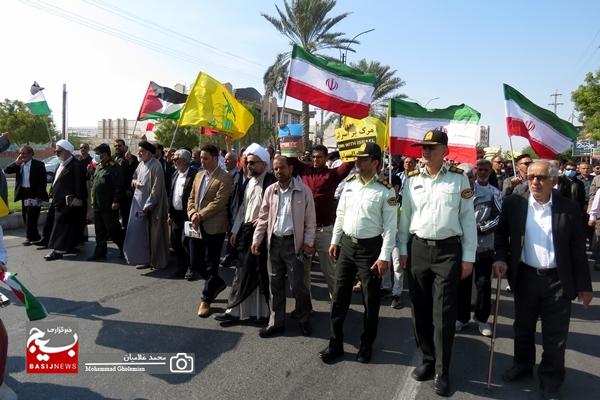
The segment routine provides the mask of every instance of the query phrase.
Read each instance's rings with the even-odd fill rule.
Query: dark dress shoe
[[[278,335],[283,333],[285,329],[284,326],[274,327],[276,326],[269,326],[262,328],[259,332],[259,336],[262,338],[270,338]]]
[[[425,381],[433,379],[435,374],[435,366],[432,364],[424,363],[413,370],[411,374],[412,378],[418,381]]]
[[[300,329],[303,336],[310,336],[312,333],[312,327],[310,321],[307,320],[299,323]]]
[[[26,246],[30,246],[34,243],[31,241],[27,240],[21,243],[23,244],[21,245]]]
[[[513,382],[521,380],[528,377],[532,377],[532,368],[529,368],[517,366],[514,366],[504,372],[502,376],[502,380],[506,382]]]
[[[63,257],[63,255],[54,251],[49,252],[44,258],[47,261],[52,261],[58,259],[62,259]]]
[[[135,268],[138,270],[148,269],[151,268],[151,265],[137,265]]]
[[[232,315],[228,313],[222,313],[214,315],[214,319],[220,322],[222,322],[222,326],[224,324],[231,324],[236,323],[240,321],[240,318]]]
[[[48,241],[44,239],[40,239],[40,240],[30,242],[33,244],[31,245],[33,245],[45,247],[48,245]]]
[[[320,357],[323,362],[328,364],[332,363],[340,358],[344,355],[344,351],[342,347],[333,347],[329,344],[326,348],[319,352]]]
[[[441,396],[448,397],[450,394],[450,383],[447,375],[445,374],[436,374],[434,380],[434,389],[435,393]]]
[[[356,360],[361,363],[366,364],[370,362],[372,354],[372,346],[368,345],[361,345],[357,354]]]
[[[196,277],[196,274],[194,270],[190,268],[189,267],[185,273],[185,279],[189,281],[193,281]]]

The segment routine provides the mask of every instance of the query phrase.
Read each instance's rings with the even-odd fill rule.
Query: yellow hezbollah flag
[[[347,162],[355,160],[354,154],[358,152],[363,144],[370,142],[375,142],[383,149],[387,148],[386,131],[386,125],[376,117],[370,116],[363,119],[357,119],[345,116],[341,128],[335,129],[337,146],[340,152],[340,157],[342,161]]]
[[[9,214],[9,209],[6,203],[2,197],[0,197],[0,218]]]
[[[254,122],[254,117],[252,113],[233,96],[225,86],[205,73],[200,72],[189,94],[186,102],[182,110],[178,126],[195,126],[212,128],[227,134],[234,140],[239,140],[245,135]]]

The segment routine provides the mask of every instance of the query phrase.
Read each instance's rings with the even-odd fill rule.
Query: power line
[[[265,68],[268,67],[255,61],[219,48],[190,36],[179,32],[167,27],[141,17],[113,5],[111,5],[102,0],[80,0],[86,3],[103,10],[143,26],[149,27],[153,29],[164,33],[172,37],[185,40],[190,43],[206,48],[219,54],[237,59],[261,68]]]
[[[93,20],[75,13],[69,11],[57,6],[52,5],[40,0],[18,0],[21,2],[39,10],[46,12],[96,31],[101,32],[128,42],[184,61],[195,65],[205,63],[203,59],[172,48],[143,38]],[[224,65],[222,67],[235,71],[253,78],[257,77],[250,74],[243,70],[229,67]]]

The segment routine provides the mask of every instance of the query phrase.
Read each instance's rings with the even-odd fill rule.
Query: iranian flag
[[[561,119],[551,112],[538,106],[529,100],[519,92],[507,84],[504,84],[504,91],[506,115],[507,132],[509,136],[518,136],[526,138],[537,155],[543,158],[552,158],[565,151],[572,146],[573,142],[577,138],[578,130],[570,123]]]
[[[375,75],[371,73],[366,73],[352,68],[344,64],[335,63],[309,53],[300,46],[294,44],[286,88],[286,94],[299,100],[329,111],[359,119],[368,116],[375,83]]]
[[[182,109],[187,99],[187,95],[181,93],[169,88],[161,86],[152,81],[150,82],[137,118],[138,121],[150,119],[167,119],[178,120]]]
[[[44,88],[40,87],[38,83],[35,80],[30,89],[30,92],[32,96],[25,104],[34,116],[35,115],[45,116],[51,114],[48,104],[43,93]]]
[[[475,162],[477,157],[476,150],[477,135],[480,130],[479,122],[480,118],[480,113],[465,104],[451,106],[444,109],[427,109],[416,103],[391,99],[388,115],[388,124],[390,136],[391,153],[413,157],[422,157],[422,151],[420,147],[413,147],[412,144],[422,141],[426,132],[433,129],[438,129],[447,133],[449,154],[446,158],[460,162]]]
[[[45,318],[48,314],[43,304],[25,288],[17,278],[15,273],[11,272],[0,272],[0,279],[11,289],[19,300],[24,306],[28,317],[30,321],[39,320]]]

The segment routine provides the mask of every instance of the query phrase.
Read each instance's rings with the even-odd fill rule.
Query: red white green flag
[[[543,158],[552,158],[568,149],[577,138],[578,130],[570,123],[561,119],[553,113],[536,105],[511,86],[504,84],[504,91],[506,115],[507,132],[509,136],[518,136],[526,138],[537,155]]]
[[[477,157],[476,152],[476,145],[477,135],[480,130],[479,122],[480,118],[480,113],[465,104],[454,105],[444,109],[427,109],[414,102],[392,99],[388,110],[388,127],[390,135],[391,154],[396,154],[420,158],[423,150],[419,147],[413,147],[412,144],[422,141],[425,134],[428,130],[438,129],[448,133],[448,159],[460,162],[475,162]]]
[[[311,54],[299,46],[294,44],[286,88],[286,94],[299,100],[329,111],[359,119],[368,116],[376,79],[374,74],[360,71],[343,64],[332,62]]]
[[[16,277],[16,273],[10,272],[0,272],[0,279],[11,289],[19,300],[24,306],[28,317],[30,321],[39,320],[45,318],[48,314],[43,304],[33,295],[29,291]]]

